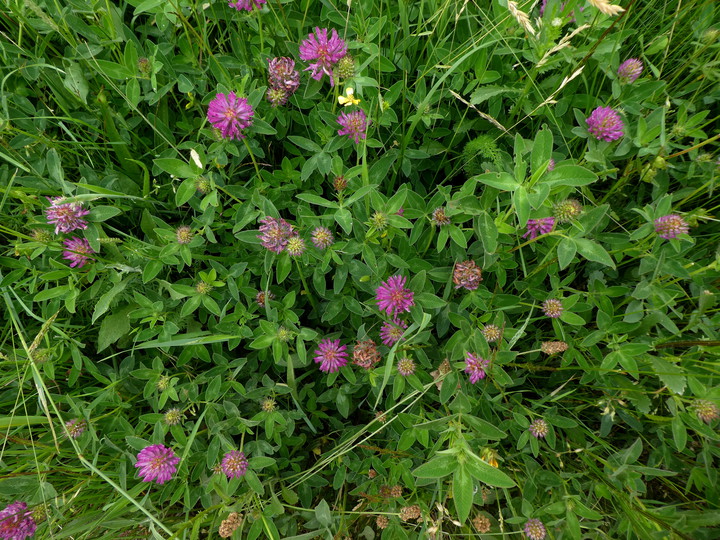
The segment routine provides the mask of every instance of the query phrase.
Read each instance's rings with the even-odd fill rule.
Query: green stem
[[[260,52],[262,56],[264,52],[264,40],[263,31],[262,18],[260,13],[261,9],[255,9],[254,11],[256,12],[258,24],[260,43]]]
[[[311,294],[308,285],[301,268],[298,259],[294,258],[295,263],[298,270],[298,273],[303,284],[305,294],[308,298],[313,308],[313,310],[317,311],[317,304],[314,298]]]
[[[424,257],[425,254],[429,248],[431,244],[435,234],[435,226],[431,224],[430,233],[428,239],[428,240],[424,249],[421,256]]]
[[[255,168],[258,179],[262,178],[261,177],[259,168],[255,157],[245,137],[242,138],[243,142],[245,145],[249,155]]]

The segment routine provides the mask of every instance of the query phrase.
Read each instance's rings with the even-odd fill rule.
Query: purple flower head
[[[532,518],[532,519],[528,520],[524,527],[524,533],[527,538],[531,540],[544,540],[546,536],[546,530],[541,520]]]
[[[94,259],[90,256],[96,253],[90,246],[88,240],[73,237],[62,241],[66,248],[62,255],[63,258],[70,261],[70,267],[82,268],[88,261]]]
[[[272,59],[268,59],[269,77],[269,83],[272,88],[285,90],[287,97],[291,95],[298,89],[300,82],[300,74],[295,68],[295,63],[292,59],[285,57],[277,57]]]
[[[343,128],[338,130],[338,135],[341,136],[346,135],[357,144],[359,143],[360,139],[366,139],[367,122],[367,118],[363,110],[357,110],[349,113],[341,112],[337,119],[337,121]]]
[[[619,66],[617,74],[621,82],[628,83],[632,83],[639,78],[643,70],[643,64],[639,59],[631,58],[626,60]]]
[[[242,10],[251,11],[256,7],[260,9],[262,5],[266,3],[266,0],[229,0],[229,6],[238,10]]]
[[[55,225],[55,234],[64,233],[68,233],[78,229],[86,229],[88,225],[86,221],[82,218],[89,214],[89,210],[84,210],[81,203],[64,203],[65,197],[47,198],[52,203],[46,210],[47,222]]]
[[[689,227],[683,218],[678,215],[672,214],[657,218],[654,222],[655,230],[660,238],[667,239],[675,238],[680,234],[687,234],[689,231]]]
[[[552,217],[544,217],[546,218],[532,219],[528,220],[527,225],[527,230],[523,237],[525,239],[528,235],[532,239],[536,238],[540,234],[546,234],[552,231],[556,220]]]
[[[545,438],[549,431],[549,427],[547,423],[544,419],[540,418],[533,421],[530,425],[528,429],[532,435],[536,438]]]
[[[218,93],[214,99],[209,104],[207,116],[208,120],[215,128],[219,130],[223,138],[236,139],[241,139],[246,136],[240,131],[251,125],[254,111],[246,98],[238,98],[233,91],[227,94]]]
[[[0,513],[0,538],[7,540],[23,540],[31,536],[35,533],[37,526],[31,511],[27,511],[27,505],[25,502],[17,501],[8,505]]]
[[[380,335],[382,343],[390,347],[391,347],[400,340],[405,330],[408,327],[407,323],[399,319],[396,319],[391,322],[386,322],[381,326]]]
[[[550,158],[546,171],[549,172],[553,171],[555,168],[556,164],[554,159],[552,158]]]
[[[489,359],[484,359],[478,355],[468,352],[465,360],[466,366],[464,371],[469,375],[470,384],[474,384],[485,377],[486,373],[485,369],[489,366]]]
[[[65,423],[65,429],[68,437],[75,439],[79,438],[86,428],[86,423],[84,420],[77,418],[70,420]]]
[[[142,480],[146,482],[156,481],[157,484],[161,485],[171,479],[177,468],[180,458],[176,456],[173,450],[160,444],[148,446],[139,452],[135,466],[139,469],[138,473]]]
[[[269,216],[267,216],[259,221],[263,224],[259,228],[260,235],[256,237],[260,239],[263,246],[270,251],[277,253],[283,252],[288,243],[289,239],[298,235],[291,224],[281,218],[277,219]]]
[[[557,318],[561,316],[564,310],[564,308],[561,301],[557,299],[549,299],[542,303],[543,310],[545,315],[552,318]]]
[[[245,475],[248,467],[248,461],[244,453],[240,451],[230,451],[224,455],[221,465],[222,471],[224,472],[228,479],[239,478]]]
[[[624,125],[618,113],[610,107],[597,107],[586,120],[588,130],[597,140],[601,140],[611,142],[622,137]]]
[[[332,67],[347,53],[347,47],[345,41],[340,39],[336,30],[332,28],[331,37],[328,39],[328,29],[316,27],[313,33],[309,34],[307,39],[302,42],[299,48],[299,54],[301,59],[305,61],[314,60],[305,71],[312,70],[312,78],[319,81],[325,74],[329,75],[331,86],[334,86],[334,79]]]
[[[331,231],[326,227],[318,227],[313,230],[311,237],[311,242],[319,249],[326,249],[334,243],[334,239]]]
[[[340,340],[325,339],[320,341],[318,348],[315,352],[314,362],[321,364],[319,368],[321,371],[331,373],[339,371],[339,369],[347,364],[348,360],[347,347],[340,344]]]
[[[414,293],[405,287],[407,277],[396,275],[381,284],[376,290],[376,298],[380,311],[384,311],[389,315],[393,317],[402,312],[409,312],[414,303]]]

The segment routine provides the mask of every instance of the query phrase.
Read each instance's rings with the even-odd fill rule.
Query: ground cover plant
[[[0,171],[2,336],[0,343],[0,539],[48,538],[402,539],[407,538],[717,538],[720,521],[718,481],[720,229],[718,225],[720,6],[712,0],[388,1],[268,0],[6,0],[0,4]]]

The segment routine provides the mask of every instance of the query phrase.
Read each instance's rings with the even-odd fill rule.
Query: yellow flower
[[[352,105],[357,105],[362,101],[354,97],[354,89],[348,86],[345,90],[345,96],[338,96],[338,103],[346,107]]]

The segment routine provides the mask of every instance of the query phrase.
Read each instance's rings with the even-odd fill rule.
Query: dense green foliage
[[[540,2],[517,2],[530,19],[514,16],[506,1],[272,0],[248,13],[219,0],[4,0],[0,8],[0,170],[2,338],[0,342],[0,507],[22,500],[33,510],[38,538],[214,538],[231,511],[243,515],[233,538],[464,538],[489,529],[484,538],[521,538],[528,519],[542,520],[548,538],[717,538],[720,524],[718,386],[720,264],[718,116],[720,93],[720,6],[713,0],[623,2],[627,10],[610,18],[585,0],[549,0],[541,17]],[[337,30],[354,61],[354,73],[335,84],[311,78],[298,48],[316,26]],[[403,275],[413,296],[402,341],[382,345],[379,330],[391,318],[377,308],[376,289],[395,275]],[[218,93],[245,96],[255,113],[243,139],[224,139],[208,120],[208,106]],[[134,466],[140,450],[162,443],[181,458],[173,479],[161,485],[141,481]],[[267,102],[269,58],[294,58],[301,86],[282,107]],[[299,257],[263,248],[259,227],[267,216],[290,222],[307,246]],[[64,235],[47,221],[49,197],[89,209],[87,228]],[[592,136],[586,120],[597,107],[611,107],[623,118],[624,136],[609,143]],[[313,359],[322,339],[340,340],[351,357],[346,367],[326,374]],[[367,139],[338,136],[338,114],[361,109],[368,117]],[[224,453],[242,449],[250,463],[244,476],[229,480],[220,468]],[[374,339],[381,359],[366,369],[352,362],[356,343]],[[72,268],[63,239],[86,238],[93,258]],[[478,288],[458,287],[458,264],[472,259],[483,272]],[[669,214],[688,224],[689,232],[665,239],[654,223]],[[472,384],[465,370],[468,352],[485,360],[487,376]],[[635,81],[620,81],[618,66],[632,57],[645,67]],[[319,226],[330,228],[336,242],[325,250],[312,245],[310,234]],[[555,217],[547,234],[525,234],[538,219]],[[65,429],[72,419],[87,426],[75,439]],[[397,361],[408,358],[415,367],[402,376]],[[358,104],[338,104],[351,87]],[[531,422],[547,431],[533,437]],[[555,314],[546,301],[561,301]]]

